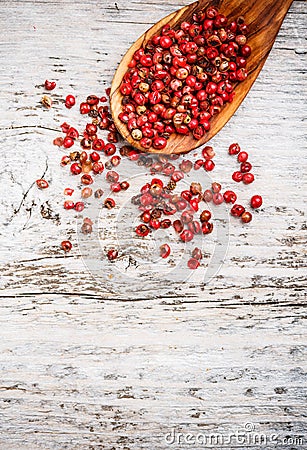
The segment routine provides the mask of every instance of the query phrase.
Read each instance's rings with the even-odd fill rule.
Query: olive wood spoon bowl
[[[294,0],[199,0],[163,18],[142,35],[129,49],[121,61],[113,78],[110,95],[111,111],[117,129],[120,133],[131,145],[144,152],[167,154],[176,154],[185,153],[202,145],[216,135],[232,116],[240,105],[249,91],[261,70],[271,49],[284,18],[293,1]],[[183,21],[191,19],[193,13],[210,5],[214,6],[231,21],[242,15],[250,29],[247,43],[252,47],[252,52],[247,61],[248,78],[236,86],[234,100],[223,107],[220,113],[210,119],[211,129],[199,140],[194,139],[191,132],[187,135],[172,134],[168,140],[166,148],[162,150],[157,150],[152,147],[145,149],[140,146],[139,142],[133,139],[125,124],[117,118],[121,111],[122,95],[119,90],[120,84],[135,51],[146,44],[154,34],[158,34],[166,23],[174,28]]]

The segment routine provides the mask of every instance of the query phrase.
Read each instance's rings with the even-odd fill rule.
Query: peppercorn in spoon
[[[116,128],[129,143],[141,151],[167,154],[187,152],[205,143],[221,130],[241,104],[260,72],[271,49],[284,18],[293,0],[268,0],[264,1],[248,0],[214,0],[210,2],[199,0],[163,18],[140,37],[128,50],[118,67],[113,79],[110,96],[111,109]]]

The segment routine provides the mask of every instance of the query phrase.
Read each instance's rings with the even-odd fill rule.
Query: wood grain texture
[[[252,0],[215,0],[210,2],[202,0],[186,6],[164,18],[144,33],[129,49],[123,58],[117,69],[112,82],[111,95],[111,107],[114,120],[117,128],[125,139],[132,145],[142,151],[147,151],[152,153],[179,154],[188,152],[203,145],[215,136],[231,118],[246,96],[257,78],[270,52],[275,39],[285,16],[293,0],[269,0],[265,2],[259,2]],[[231,22],[242,15],[250,28],[248,43],[252,49],[252,54],[248,59],[246,67],[249,75],[247,79],[236,86],[234,100],[224,106],[220,114],[213,116],[210,121],[211,129],[199,140],[195,140],[191,133],[186,135],[172,134],[167,142],[167,146],[162,150],[158,150],[151,147],[146,150],[141,146],[139,141],[133,139],[126,125],[117,118],[122,110],[122,104],[123,96],[119,90],[122,80],[135,51],[142,47],[145,48],[152,36],[159,34],[164,26],[168,24],[175,29],[184,21],[191,21],[192,16],[198,11],[205,9],[210,4],[216,6]]]
[[[268,436],[278,434],[278,444],[262,448],[305,449],[306,352],[305,313],[306,284],[305,159],[305,97],[306,43],[304,39],[306,15],[305,2],[294,0],[262,72],[238,111],[212,142],[217,152],[214,180],[222,181],[224,189],[234,186],[229,177],[237,166],[234,160],[226,156],[228,145],[236,141],[249,153],[256,179],[253,185],[236,187],[244,205],[253,193],[263,194],[265,204],[248,227],[242,227],[232,218],[224,224],[227,246],[223,262],[210,282],[204,283],[202,269],[188,279],[184,250],[181,265],[162,266],[160,277],[145,266],[137,270],[124,259],[122,266],[106,265],[100,257],[105,246],[114,241],[114,229],[102,228],[99,239],[85,238],[80,234],[80,217],[62,210],[63,186],[81,187],[58,163],[63,153],[51,144],[64,119],[78,127],[85,125],[76,108],[65,110],[61,100],[70,92],[80,101],[91,92],[103,95],[124,52],[149,26],[186,3],[178,0],[114,1],[1,1],[0,8],[1,35],[0,94],[1,192],[0,255],[1,261],[0,348],[0,448],[6,450],[93,449],[140,450],[204,448],[196,445],[167,446],[164,437],[173,427],[178,432],[227,434],[243,429],[246,423],[254,423],[256,431]],[[149,240],[140,245],[126,225],[137,212],[123,200],[124,208],[110,213],[109,219],[119,226],[121,249],[139,260],[153,254],[159,241]],[[41,108],[42,84],[46,78],[56,80],[58,85],[52,96],[55,103],[50,111]],[[123,161],[120,172],[136,180],[137,186],[146,177],[143,168]],[[51,188],[48,192],[38,192],[32,183],[45,172]],[[71,237],[75,249],[66,258],[59,249],[59,241]],[[85,213],[99,221],[99,202],[88,203]],[[209,260],[216,247],[217,235],[205,242]],[[259,449],[258,445],[230,445],[223,448]],[[174,249],[180,257],[182,249]]]

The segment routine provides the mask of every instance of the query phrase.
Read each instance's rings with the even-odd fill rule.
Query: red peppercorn
[[[68,109],[72,108],[75,104],[75,97],[72,95],[67,95],[65,101],[65,105]]]
[[[182,194],[180,194],[183,199],[189,202],[190,202],[190,201],[192,198],[192,194],[190,190],[185,190],[180,193]]]
[[[244,223],[249,223],[252,219],[252,214],[249,212],[245,211],[241,216],[241,221]]]
[[[119,182],[114,182],[116,183],[112,183],[110,186],[111,191],[116,193],[121,191],[121,186]]]
[[[239,153],[237,157],[238,162],[243,163],[245,163],[248,159],[248,153],[243,151]]]
[[[91,107],[88,103],[82,102],[80,105],[80,112],[82,115],[87,114],[91,111]]]
[[[116,249],[112,248],[110,249],[109,249],[107,253],[107,258],[110,260],[108,261],[113,261],[117,259],[118,255],[118,251]]]
[[[228,153],[231,155],[235,155],[239,154],[240,150],[240,147],[238,143],[234,143],[229,146]]]
[[[211,218],[211,212],[208,210],[203,210],[201,214],[200,215],[200,220],[203,224],[203,222],[208,222]]]
[[[71,242],[67,240],[68,241],[62,241],[61,243],[61,247],[65,252],[69,252],[72,248],[72,246]]]
[[[176,233],[181,233],[183,230],[184,226],[181,220],[178,219],[173,222],[173,227]]]
[[[161,222],[157,219],[151,219],[149,223],[149,226],[154,229],[156,230],[160,228],[161,224]]]
[[[222,194],[220,193],[214,193],[213,196],[213,203],[216,205],[221,205],[219,204],[223,203],[224,199]]]
[[[204,202],[208,203],[208,202],[212,201],[213,195],[211,191],[211,190],[208,189],[204,191],[203,198],[202,198]]]
[[[63,144],[64,139],[62,137],[58,137],[53,140],[53,144],[59,147],[61,147]]]
[[[263,202],[262,197],[259,195],[255,195],[251,197],[250,204],[253,209],[257,209],[257,208],[261,207],[261,206]]]
[[[249,171],[253,168],[252,167],[251,163],[247,162],[243,162],[242,164],[241,162],[240,171],[243,173],[251,172]]]
[[[71,161],[70,157],[66,155],[64,155],[61,159],[61,166],[65,166],[68,165]]]
[[[105,145],[103,140],[98,138],[94,140],[92,144],[92,149],[96,151],[101,151],[105,149]],[[107,144],[110,145],[112,144]]]
[[[70,127],[67,133],[67,136],[72,138],[73,139],[78,139],[79,135],[79,133],[74,127]]]
[[[164,244],[160,246],[160,256],[165,259],[165,258],[169,257],[171,250],[169,245],[168,244]]]
[[[202,154],[203,156],[206,160],[211,159],[215,156],[215,151],[214,153],[213,147],[209,146],[205,146],[203,150],[202,149]]]
[[[96,125],[92,123],[88,123],[86,126],[86,133],[90,136],[92,136],[96,134],[97,132],[97,127]]]
[[[203,160],[197,160],[196,162],[195,160],[194,166],[194,170],[198,170],[203,166],[204,162]]]
[[[193,217],[194,211],[192,210],[193,211],[189,210],[185,210],[187,211],[183,211],[182,215],[181,213],[181,218],[182,222],[186,224],[192,221],[193,219]]]
[[[93,192],[91,188],[85,187],[87,188],[83,188],[81,192],[81,197],[84,198],[89,198],[92,194]]]
[[[215,163],[211,160],[207,160],[205,161],[203,166],[206,171],[212,171],[214,169],[215,165]]]
[[[136,234],[141,237],[145,237],[149,234],[150,230],[148,226],[144,224],[141,224],[137,226],[135,230]]]
[[[227,203],[235,203],[236,199],[237,201],[237,196],[233,191],[227,190],[229,191],[225,191],[224,195],[223,193],[224,201]]]
[[[197,198],[192,198],[194,199],[191,199],[189,203],[190,203],[190,205],[195,212],[197,212],[199,208],[199,203]]]
[[[67,136],[66,136],[63,141],[63,144],[64,148],[69,148],[73,146],[74,145],[74,141],[71,137]]]
[[[89,185],[93,183],[93,179],[91,175],[89,174],[83,174],[81,178],[81,183],[85,185]]]
[[[196,270],[200,265],[200,264],[199,260],[195,258],[191,258],[191,260],[190,258],[187,264],[188,268],[192,270]]]
[[[64,195],[72,196],[71,195],[73,194],[74,190],[75,189],[69,188],[65,188],[64,191]]]
[[[75,205],[73,201],[67,200],[64,203],[64,209],[71,210],[69,209],[74,209]]]
[[[230,211],[233,216],[238,217],[239,217],[244,213],[245,209],[242,205],[236,204],[234,204]]]
[[[192,240],[194,236],[193,232],[190,230],[185,229],[185,231],[184,229],[180,235],[181,240],[184,242],[188,242]]]
[[[56,86],[56,82],[54,81],[50,81],[46,80],[44,84],[45,89],[48,90],[53,90]]]
[[[203,258],[202,251],[197,247],[193,249],[192,254],[192,258],[196,259],[197,260],[201,260]]]
[[[169,219],[165,219],[161,221],[161,228],[165,229],[169,228],[172,224],[171,220]]]
[[[77,212],[80,212],[84,210],[84,206],[85,207],[83,202],[76,202],[74,208]]]
[[[116,155],[114,157],[113,155],[110,161],[113,167],[117,167],[120,164],[121,160],[120,156]]]
[[[130,184],[126,181],[124,181],[120,183],[121,189],[125,191],[130,187]]]
[[[104,170],[104,166],[102,162],[98,161],[93,164],[92,169],[95,174],[99,174],[103,172]]]
[[[193,234],[197,234],[200,233],[201,229],[201,225],[198,221],[194,220],[188,223],[188,228]]]
[[[219,193],[221,190],[221,184],[216,182],[213,182],[212,185],[212,189],[213,193]]]
[[[114,144],[110,143],[107,143],[104,148],[105,149],[103,149],[106,156],[110,156],[114,155],[115,151],[116,153],[116,148]]]
[[[36,184],[39,189],[45,189],[49,187],[49,183],[46,180],[42,179],[38,179],[37,181],[36,179]]]
[[[206,234],[210,234],[213,230],[213,224],[209,222],[203,222],[202,225],[202,233],[206,235]]]
[[[140,217],[141,221],[145,223],[149,223],[151,219],[151,215],[149,211],[144,211],[141,215]]]
[[[94,106],[98,104],[99,102],[99,98],[95,95],[89,95],[86,100],[86,101],[89,105]]]
[[[173,44],[173,40],[168,36],[166,35],[161,36],[161,37],[159,41],[159,45],[163,48],[165,49],[169,48]]]
[[[100,160],[100,156],[97,152],[94,152],[90,153],[90,158],[92,162],[96,162]]]
[[[246,57],[246,58],[250,56],[251,52],[251,48],[250,46],[246,44],[241,47],[240,51],[242,55],[242,56]]]
[[[156,149],[161,150],[165,148],[167,144],[167,140],[164,137],[160,136],[153,139],[153,147]]]
[[[254,175],[250,173],[245,173],[243,176],[243,183],[245,184],[249,184],[253,182],[254,180]]]
[[[241,182],[243,178],[243,174],[239,171],[237,171],[232,174],[232,179],[236,182]]]
[[[110,198],[106,198],[104,202],[104,206],[108,209],[111,209],[115,207],[116,205],[114,199]]]
[[[70,167],[70,169],[71,173],[75,175],[79,175],[82,171],[82,168],[80,164],[78,163],[73,163]]]
[[[106,180],[111,183],[116,182],[119,180],[119,174],[117,172],[113,171],[108,171],[106,174]]]

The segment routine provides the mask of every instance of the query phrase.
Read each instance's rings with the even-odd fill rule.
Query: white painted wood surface
[[[128,204],[119,213],[117,236],[122,249],[139,261],[139,268],[125,268],[127,256],[116,266],[100,262],[103,247],[114,239],[111,231],[101,230],[102,243],[80,235],[80,218],[62,210],[62,188],[75,182],[59,165],[61,153],[51,144],[59,124],[66,120],[79,126],[84,123],[76,108],[67,112],[60,101],[68,92],[77,95],[79,102],[90,93],[103,94],[121,57],[132,42],[156,20],[186,3],[173,0],[161,1],[35,1],[1,1],[0,8],[1,38],[0,68],[1,136],[1,238],[0,448],[5,450],[26,449],[126,449],[205,448],[198,444],[166,445],[165,435],[175,429],[177,433],[214,433],[225,437],[254,423],[254,431],[268,436],[278,435],[277,442],[265,444],[262,448],[303,449],[306,411],[304,302],[305,298],[305,159],[304,122],[306,95],[306,51],[305,42],[306,9],[303,1],[294,1],[261,76],[235,116],[212,142],[217,151],[215,178],[227,185],[236,163],[225,154],[228,144],[236,141],[249,152],[256,177],[254,185],[237,188],[244,202],[256,191],[264,196],[264,206],[248,227],[240,227],[235,220],[225,221],[223,227],[226,244],[221,250],[224,262],[209,283],[204,269],[191,276],[186,270],[184,248],[175,248],[176,256],[183,254],[183,263],[160,267],[161,275],[140,262],[150,249],[154,259],[156,241],[150,240],[140,246],[126,225],[133,212]],[[39,103],[43,91],[40,86],[46,78],[58,81],[51,111],[44,110]],[[51,189],[39,193],[33,183],[46,170]],[[76,246],[66,258],[59,249],[59,242],[68,235]],[[123,171],[140,181],[143,170],[135,165],[123,162]],[[258,448],[262,446],[234,442],[206,448]],[[219,236],[205,242],[209,261]],[[98,203],[92,202],[86,211],[98,218]],[[90,275],[91,257],[99,269]],[[52,219],[43,218],[49,206]]]

